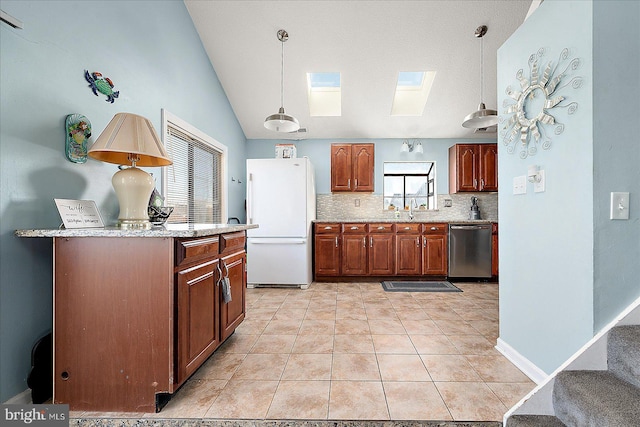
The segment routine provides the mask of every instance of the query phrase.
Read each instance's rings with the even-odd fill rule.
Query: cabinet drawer
[[[343,224],[343,233],[348,234],[361,234],[366,232],[366,224],[362,223],[347,223]]]
[[[447,234],[448,232],[448,224],[446,223],[425,223],[424,226],[423,231],[424,229],[424,234]]]
[[[397,223],[399,224],[395,224],[396,228],[396,233],[400,234],[413,233],[413,234],[420,233],[421,228],[421,224],[419,223]]]
[[[315,233],[318,234],[335,234],[340,232],[340,224],[336,223],[319,223],[315,224]]]
[[[372,233],[392,233],[393,231],[393,224],[391,223],[373,223],[369,224],[369,232]]]
[[[223,234],[220,237],[220,243],[219,245],[221,254],[228,254],[239,251],[244,250],[245,244],[245,232],[242,231],[233,233]]]
[[[177,266],[193,262],[211,257],[217,257],[219,252],[219,236],[209,237],[196,239],[176,240],[175,255],[175,262]]]

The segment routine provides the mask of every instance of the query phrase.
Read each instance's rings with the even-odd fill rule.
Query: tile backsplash
[[[369,193],[332,193],[328,194],[317,194],[317,220],[329,220],[380,219],[395,219],[393,211],[383,209],[383,196]],[[437,202],[438,210],[414,210],[415,221],[459,221],[468,220],[472,196],[477,197],[482,220],[498,221],[498,197],[497,193],[460,193],[456,194],[439,194]],[[408,211],[400,210],[400,219],[408,219]],[[445,200],[451,200],[451,207],[445,207]]]

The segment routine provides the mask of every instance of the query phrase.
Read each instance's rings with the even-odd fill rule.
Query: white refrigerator
[[[288,159],[247,159],[247,224],[258,224],[259,228],[247,230],[247,288],[264,285],[273,286],[299,286],[303,289],[308,288],[312,280],[312,222],[316,217],[316,202],[314,172],[313,167],[307,157]]]

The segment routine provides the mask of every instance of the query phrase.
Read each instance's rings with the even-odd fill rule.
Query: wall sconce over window
[[[423,149],[422,144],[419,140],[412,141],[406,140],[404,140],[401,147],[401,152],[405,153],[414,151],[421,154],[423,153]]]
[[[541,180],[541,176],[540,172],[539,167],[538,165],[532,165],[528,166],[528,174],[527,172],[528,181],[532,183],[539,183]]]

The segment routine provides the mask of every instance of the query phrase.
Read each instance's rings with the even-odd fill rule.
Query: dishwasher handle
[[[492,226],[488,225],[450,225],[450,229],[459,230],[473,230],[484,229],[488,229]]]

